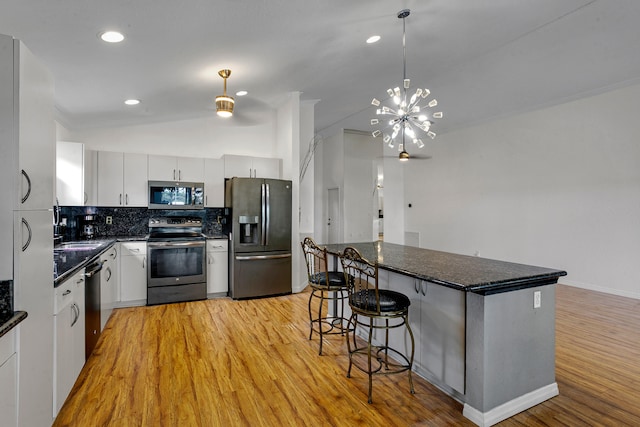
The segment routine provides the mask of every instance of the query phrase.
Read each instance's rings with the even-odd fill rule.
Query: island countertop
[[[329,254],[338,255],[348,246],[354,247],[367,259],[372,262],[378,262],[380,268],[464,291],[483,294],[507,291],[557,282],[558,278],[567,274],[565,271],[541,267],[482,258],[395,244],[386,242],[371,242],[332,244],[325,245]]]

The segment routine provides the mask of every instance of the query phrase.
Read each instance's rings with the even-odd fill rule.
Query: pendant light
[[[234,101],[233,97],[228,96],[226,92],[227,88],[227,78],[231,75],[231,70],[227,69],[222,69],[217,73],[222,77],[224,81],[224,88],[223,95],[217,96],[215,101],[216,105],[217,115],[221,117],[227,118],[233,116]]]
[[[404,9],[398,12],[397,17],[403,20],[403,80],[402,89],[398,87],[386,89],[392,106],[381,106],[382,102],[374,97],[371,104],[377,107],[376,116],[388,116],[388,118],[383,117],[371,119],[370,123],[374,126],[379,124],[386,125],[382,130],[378,129],[371,134],[375,137],[383,137],[383,142],[394,148],[394,143],[397,137],[402,137],[399,146],[399,159],[406,162],[410,157],[406,150],[405,135],[419,148],[424,147],[424,143],[417,135],[419,129],[433,140],[437,134],[430,129],[435,120],[443,117],[443,112],[428,113],[427,109],[435,107],[439,104],[435,98],[427,102],[426,99],[431,93],[429,89],[418,88],[409,98],[407,92],[410,87],[410,81],[406,74],[406,25],[405,20],[410,14],[410,9]],[[419,105],[424,101],[425,105]]]

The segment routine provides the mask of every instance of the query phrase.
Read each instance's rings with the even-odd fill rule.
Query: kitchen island
[[[326,244],[327,251],[334,256],[335,267],[339,264],[337,257],[348,245],[354,247],[366,258],[379,264],[379,287],[393,289],[405,293],[411,300],[409,320],[416,336],[414,370],[445,392],[464,403],[463,415],[482,427],[492,425],[559,394],[555,378],[555,285],[559,277],[566,275],[565,271],[436,251],[382,242]],[[396,335],[389,338],[394,346],[406,346],[406,338]]]

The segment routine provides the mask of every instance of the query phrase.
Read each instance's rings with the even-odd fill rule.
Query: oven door
[[[148,287],[174,286],[195,283],[201,283],[206,282],[206,266],[205,247],[206,243],[204,240],[190,241],[177,240],[175,241],[151,241],[147,243],[148,268],[147,269]]]

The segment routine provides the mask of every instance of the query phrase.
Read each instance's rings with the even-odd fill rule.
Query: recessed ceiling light
[[[140,100],[136,99],[128,99],[124,101],[125,104],[131,106],[140,104]]]
[[[235,95],[240,96],[244,96],[248,94],[249,93],[245,90],[241,90],[235,93],[237,94]]]
[[[376,35],[369,37],[366,41],[366,43],[371,44],[376,42],[380,40],[381,37],[377,35]]]
[[[114,31],[107,31],[100,34],[100,38],[104,41],[110,43],[118,43],[124,40],[124,36],[120,32]]]

